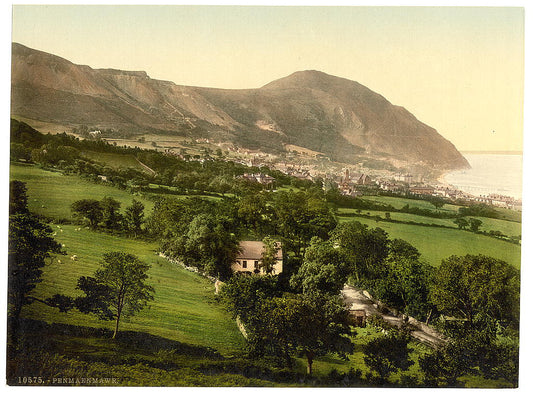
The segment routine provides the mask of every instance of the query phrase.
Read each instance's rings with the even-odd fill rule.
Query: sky
[[[98,68],[114,68],[126,70],[144,70],[153,78],[172,81],[176,84],[225,88],[255,88],[299,70],[317,70],[356,81],[382,95],[394,104],[405,107],[421,121],[433,127],[460,150],[522,150],[524,78],[524,9],[519,7],[300,7],[192,6],[81,6],[13,5],[12,40],[30,47],[58,55],[76,63]]]

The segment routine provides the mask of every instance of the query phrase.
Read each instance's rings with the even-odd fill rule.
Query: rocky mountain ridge
[[[94,69],[88,66],[77,65],[63,58],[14,43],[12,49],[12,91],[11,114],[16,117],[73,126],[88,125],[127,130],[140,134],[150,132],[206,138],[267,151],[283,151],[286,145],[296,145],[321,153],[335,161],[356,163],[361,155],[425,166],[442,171],[468,167],[468,163],[450,142],[442,137],[436,130],[422,123],[404,108],[393,105],[383,97],[357,82],[312,70],[296,72],[257,89],[218,89],[176,85],[172,82],[152,79],[144,71],[125,71],[113,69]]]

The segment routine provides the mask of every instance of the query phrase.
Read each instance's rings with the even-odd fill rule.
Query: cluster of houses
[[[253,182],[256,182],[264,186],[269,189],[273,189],[276,179],[271,176],[261,173],[244,173],[243,175],[239,176],[239,178]]]
[[[265,167],[278,170],[287,175],[303,180],[314,180],[318,177],[335,185],[343,195],[355,197],[364,195],[365,190],[371,187],[385,192],[415,195],[423,198],[433,196],[445,198],[455,201],[462,201],[487,204],[499,207],[522,211],[522,205],[521,201],[508,196],[493,194],[477,196],[465,192],[447,185],[430,185],[423,183],[419,176],[408,173],[397,173],[387,178],[379,178],[375,180],[369,175],[365,173],[351,173],[347,167],[341,176],[331,174],[321,173],[312,167],[295,164],[287,160],[277,162],[272,154],[266,154],[256,150],[245,149],[231,145],[225,145],[225,149],[250,156],[246,159],[231,159],[231,161],[243,164],[248,166]],[[269,189],[275,188],[275,178],[263,173],[245,173],[241,178],[258,183]],[[184,159],[183,156],[170,149],[166,149],[165,154]],[[209,139],[197,139],[196,143],[209,143]],[[198,160],[203,162],[203,158]]]
[[[354,196],[359,196],[363,194],[357,187],[363,186],[367,186],[375,184],[373,180],[367,174],[361,173],[357,173],[350,176],[350,172],[349,169],[345,169],[344,176],[341,176],[338,186],[339,189],[343,195]]]

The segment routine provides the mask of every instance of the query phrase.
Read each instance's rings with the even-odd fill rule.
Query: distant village
[[[356,172],[347,167],[340,172],[334,173],[331,166],[328,171],[321,170],[316,164],[302,164],[300,160],[293,160],[291,153],[283,160],[277,156],[260,151],[241,148],[228,144],[217,144],[229,152],[241,154],[244,158],[237,158],[225,159],[241,164],[260,168],[267,167],[298,179],[311,181],[322,180],[324,188],[336,187],[343,195],[355,197],[366,195],[375,195],[376,193],[423,198],[438,197],[454,202],[469,203],[483,203],[492,206],[520,211],[522,210],[522,201],[509,196],[497,194],[476,195],[468,193],[448,184],[442,183],[430,183],[408,173],[400,173],[384,176],[373,176],[366,173]],[[241,175],[245,179],[262,184],[269,189],[275,189],[276,179],[264,173],[259,172]],[[173,156],[183,157],[170,149],[164,152]],[[196,139],[196,143],[203,143],[210,144],[209,139]],[[206,158],[197,158],[199,162]]]

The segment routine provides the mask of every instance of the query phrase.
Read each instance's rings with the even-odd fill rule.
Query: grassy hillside
[[[73,175],[64,175],[59,172],[48,171],[34,166],[11,164],[10,173],[10,179],[22,181],[26,183],[29,199],[28,204],[30,211],[55,219],[72,219],[70,204],[79,199],[95,199],[100,200],[106,196],[111,197],[121,202],[121,210],[131,204],[133,198],[142,202],[145,207],[145,212],[149,212],[153,207],[153,202],[138,196],[134,197],[131,193],[103,184],[96,184]]]
[[[111,251],[123,251],[137,255],[140,259],[152,266],[149,272],[149,283],[156,289],[155,298],[150,304],[150,308],[142,311],[137,315],[121,323],[121,330],[135,330],[190,344],[212,347],[225,354],[237,351],[244,345],[244,340],[235,323],[230,317],[214,300],[214,286],[210,281],[173,264],[155,254],[156,244],[136,240],[116,237],[83,229],[78,232],[76,226],[53,226],[58,230],[56,238],[64,247],[68,256],[59,256],[49,265],[45,267],[42,283],[38,285],[34,292],[35,297],[49,297],[56,293],[75,295],[80,292],[74,289],[79,276],[91,276],[99,265],[103,253]],[[73,312],[66,314],[58,313],[57,309],[51,308],[37,302],[25,307],[23,313],[25,317],[52,322],[84,326],[112,328],[113,323],[101,321],[94,316]],[[74,253],[78,258],[77,262],[70,259]]]
[[[145,170],[133,155],[128,154],[124,154],[110,153],[89,151],[85,151],[81,154],[85,157],[98,162],[114,168],[126,167],[141,171]]]

